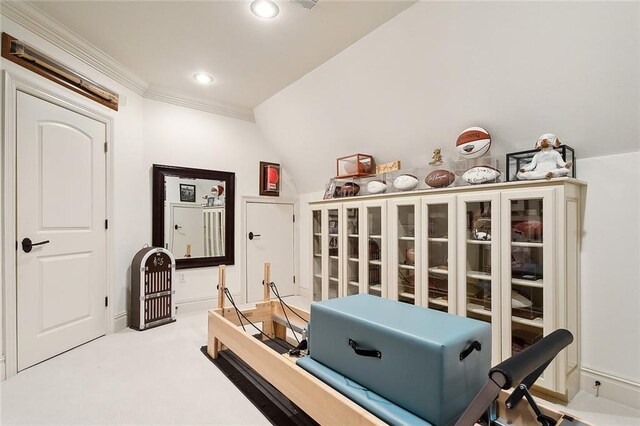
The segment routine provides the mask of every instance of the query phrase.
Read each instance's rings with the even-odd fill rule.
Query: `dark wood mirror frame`
[[[154,164],[152,171],[152,217],[153,221],[152,228],[152,245],[158,247],[164,247],[164,224],[165,176],[216,180],[225,182],[225,236],[224,256],[214,257],[202,257],[182,259],[176,258],[176,269],[182,269],[234,264],[234,244],[235,234],[234,230],[235,206],[235,173],[229,172],[198,169],[161,165]]]

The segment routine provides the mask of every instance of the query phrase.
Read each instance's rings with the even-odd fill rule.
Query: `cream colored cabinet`
[[[500,195],[498,191],[484,192],[457,194],[457,258],[458,264],[457,271],[458,293],[457,302],[459,315],[490,323],[492,327],[492,364],[498,364],[502,359],[500,288],[500,228],[499,224],[500,214]]]
[[[529,346],[557,328],[567,328],[574,334],[574,342],[550,364],[536,385],[540,390],[565,399],[573,397],[579,388],[579,260],[584,183],[571,177],[547,181],[517,182],[399,193],[311,203],[313,256],[311,280],[314,300],[359,293],[367,293],[471,318],[490,323],[492,328],[492,363],[496,364]]]
[[[419,242],[422,252],[422,284],[423,289],[421,306],[449,313],[457,313],[457,285],[456,220],[456,197],[452,195],[445,195],[441,196],[426,196],[421,198],[421,214],[422,230]]]
[[[422,245],[417,240],[422,236],[421,227],[422,223],[420,212],[421,205],[419,197],[405,197],[390,200],[386,203],[389,217],[388,224],[389,260],[389,286],[388,297],[406,303],[421,305],[422,297],[422,281],[421,266],[422,262],[421,249]]]
[[[388,297],[387,273],[388,263],[387,222],[387,206],[385,200],[369,200],[362,203],[363,207],[364,233],[364,241],[366,245],[363,255],[364,265],[363,286],[360,292],[376,296]]]

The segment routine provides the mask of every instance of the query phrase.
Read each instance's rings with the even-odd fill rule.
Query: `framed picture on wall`
[[[261,160],[260,165],[260,173],[259,194],[262,196],[279,196],[280,190],[280,165],[276,163],[262,162]]]
[[[195,202],[196,200],[196,186],[194,185],[184,184],[180,184],[180,201],[183,202]]]

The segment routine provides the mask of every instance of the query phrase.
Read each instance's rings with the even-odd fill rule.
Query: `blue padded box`
[[[491,327],[488,323],[368,295],[357,295],[314,303],[311,307],[311,321],[309,329],[309,349],[311,358],[432,424],[437,426],[453,424],[485,383],[491,360]],[[471,349],[477,341],[481,350]]]

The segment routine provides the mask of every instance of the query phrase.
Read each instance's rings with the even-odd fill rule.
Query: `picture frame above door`
[[[280,168],[280,164],[260,161],[260,171],[259,194],[262,196],[271,196],[278,197],[280,194],[281,177]]]

